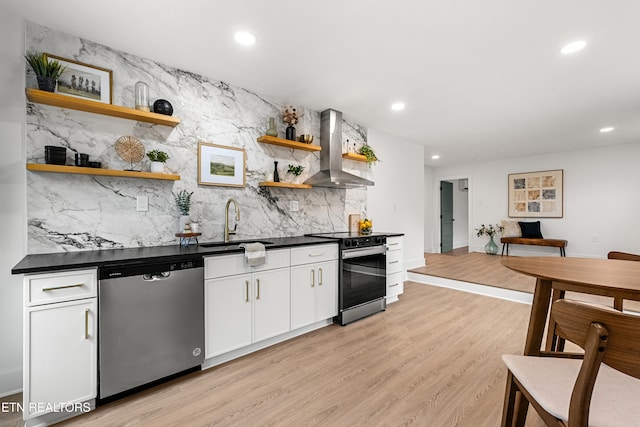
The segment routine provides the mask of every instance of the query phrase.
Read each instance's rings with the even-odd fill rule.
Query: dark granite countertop
[[[12,270],[12,274],[34,273],[70,269],[111,266],[116,265],[132,265],[152,261],[156,262],[177,261],[196,256],[218,255],[228,253],[239,253],[245,250],[237,246],[243,242],[270,242],[264,244],[267,250],[271,249],[329,243],[336,243],[334,239],[303,236],[296,237],[266,238],[232,241],[228,246],[218,246],[206,247],[207,244],[222,244],[222,242],[202,242],[198,245],[193,244],[188,246],[175,245],[148,247],[116,249],[38,254],[26,255]]]

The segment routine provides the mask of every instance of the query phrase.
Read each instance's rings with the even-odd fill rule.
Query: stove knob
[[[353,246],[352,245],[352,241],[350,240],[345,240],[344,244],[346,248],[347,247]]]

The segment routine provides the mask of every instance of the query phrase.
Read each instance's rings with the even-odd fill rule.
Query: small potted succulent
[[[164,173],[165,169],[164,167],[166,162],[169,158],[166,152],[159,150],[155,149],[145,153],[151,162],[150,171],[154,173]]]
[[[56,87],[57,81],[66,69],[60,62],[54,59],[50,61],[45,53],[36,53],[38,52],[25,55],[25,59],[36,75],[38,83],[39,89],[45,91],[54,92]]]
[[[288,174],[294,175],[293,176],[294,183],[299,183],[300,179],[301,179],[300,176],[304,170],[304,166],[300,165],[294,165],[290,164],[288,165],[287,174]]]

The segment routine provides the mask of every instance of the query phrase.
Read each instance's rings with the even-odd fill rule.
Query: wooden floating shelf
[[[274,182],[269,181],[265,182],[260,182],[258,185],[262,187],[277,187],[282,188],[303,189],[308,189],[312,188],[312,186],[307,184],[298,184],[283,182]]]
[[[345,159],[362,162],[367,162],[367,160],[366,156],[360,154],[352,153],[345,153],[341,156]]]
[[[27,163],[26,168],[31,171],[38,172],[44,172],[89,175],[136,178],[143,179],[150,179],[176,181],[181,179],[179,175],[144,172],[117,170],[97,168],[56,165],[49,164]]]
[[[176,117],[138,110],[126,107],[103,103],[91,100],[87,100],[40,90],[32,88],[26,88],[27,99],[32,102],[92,113],[121,118],[161,125],[175,127],[180,123],[180,119]]]
[[[296,149],[313,152],[316,151],[320,151],[322,148],[316,145],[302,143],[294,141],[279,138],[265,135],[257,138],[258,142],[269,144],[276,145],[289,148]]]

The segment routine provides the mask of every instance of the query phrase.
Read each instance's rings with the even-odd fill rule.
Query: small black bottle
[[[274,161],[274,166],[273,181],[276,182],[280,182],[277,165],[278,165],[278,161]]]

